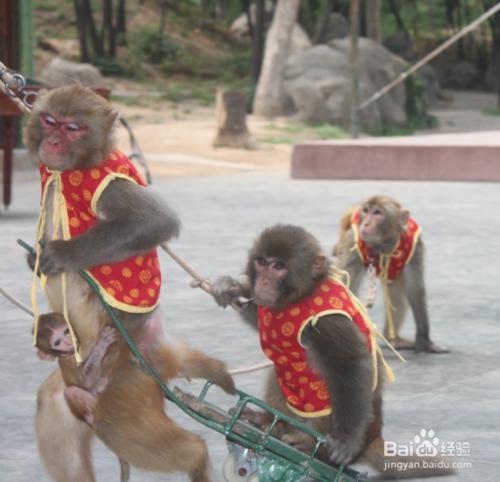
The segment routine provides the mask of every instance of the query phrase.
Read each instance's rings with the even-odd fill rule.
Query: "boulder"
[[[344,38],[350,36],[350,23],[344,16],[339,13],[333,12],[329,16],[327,21],[322,25],[317,39],[317,43],[326,43],[332,40]]]
[[[402,32],[397,33],[384,39],[383,44],[389,51],[398,56],[409,62],[414,63],[417,59],[417,55],[416,50],[412,41],[406,34]]]
[[[350,123],[351,74],[349,60],[349,39],[332,40],[328,45],[316,45],[300,54],[292,55],[289,59],[285,73],[285,91],[299,119],[313,123],[332,123],[348,128]],[[406,68],[403,60],[393,55],[381,45],[371,39],[359,38],[359,59],[360,68],[359,75],[360,101],[366,99],[400,74]],[[407,119],[405,109],[406,94],[404,85],[399,85],[360,112],[360,122],[363,129],[376,129],[389,126],[404,125]]]
[[[481,75],[475,65],[468,61],[462,60],[445,67],[441,72],[441,83],[444,88],[453,88],[462,90],[471,89],[480,86]]]
[[[84,86],[91,87],[104,87],[104,81],[100,71],[93,65],[85,63],[77,63],[68,61],[55,57],[43,71],[40,76],[40,80],[45,84],[51,87],[56,87],[73,83],[77,83]]]

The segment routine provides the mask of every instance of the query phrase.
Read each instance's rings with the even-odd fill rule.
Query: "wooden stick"
[[[2,288],[0,286],[0,294],[1,294],[15,305],[33,317],[34,317],[34,313],[33,312],[30,308],[15,297]]]

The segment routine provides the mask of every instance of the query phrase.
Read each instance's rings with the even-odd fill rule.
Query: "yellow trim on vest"
[[[36,298],[37,284],[36,279],[39,266],[39,259],[41,251],[39,242],[43,239],[46,222],[47,196],[49,184],[54,182],[52,214],[52,240],[58,239],[60,228],[62,232],[62,239],[66,240],[70,239],[69,222],[67,214],[66,203],[62,191],[61,171],[55,170],[53,171],[46,169],[51,175],[45,184],[42,199],[40,216],[36,234],[36,248],[37,260],[35,264],[34,279],[32,286],[32,302],[35,319],[33,334],[34,345],[37,338],[39,325],[38,312],[38,307]],[[74,351],[75,360],[77,364],[82,364],[82,359],[77,339],[74,330],[70,321],[67,302],[67,277],[64,271],[61,275],[61,283],[63,311],[63,316],[68,326]],[[41,274],[40,287],[45,290],[47,277]]]
[[[111,305],[112,307],[128,313],[148,313],[156,309],[159,304],[159,298],[155,305],[146,307],[140,306],[135,306],[126,304],[115,299],[104,289],[102,287],[99,282],[90,272],[86,270],[86,274],[94,281],[99,288],[99,291],[101,295],[105,300],[107,304]]]
[[[139,184],[133,178],[124,174],[112,172],[107,174],[99,184],[94,192],[91,202],[91,208],[94,214],[97,216],[97,203],[100,197],[108,185],[115,179],[120,178],[130,181],[136,184]]]
[[[286,401],[287,406],[291,412],[301,417],[306,418],[316,418],[329,415],[332,413],[332,408],[327,408],[320,411],[314,412],[303,412],[297,409],[287,402]]]

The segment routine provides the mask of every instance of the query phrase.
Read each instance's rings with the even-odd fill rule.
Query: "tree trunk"
[[[300,0],[278,0],[273,19],[267,35],[262,70],[259,79],[255,96],[253,110],[256,114],[269,117],[283,115],[285,112],[285,100],[283,76],[289,53],[292,33],[297,17],[300,4]]]
[[[255,141],[247,128],[246,121],[246,100],[244,92],[230,91],[225,91],[218,89],[216,99],[217,134],[212,145],[215,147],[223,147],[253,149],[257,147]]]
[[[326,30],[329,23],[329,19],[335,5],[335,0],[325,0],[322,13],[318,17],[315,29],[315,33],[313,39],[313,44],[323,43],[325,36]]]
[[[94,19],[92,7],[89,0],[82,0],[81,5],[81,13],[83,17],[83,21],[88,25],[92,42],[93,49],[95,55],[100,56],[104,56],[104,48],[102,38],[98,34]]]
[[[87,31],[85,19],[83,15],[82,10],[81,0],[74,0],[74,8],[78,33],[80,49],[80,58],[82,62],[89,62],[90,59],[87,42]]]
[[[400,12],[400,6],[397,0],[388,0],[389,7],[391,11],[395,18],[396,23],[399,31],[405,34],[407,38],[411,38],[410,37],[409,33],[402,19]]]
[[[493,17],[492,22],[492,67],[494,74],[495,84],[497,85],[494,86],[497,93],[497,107],[500,108],[500,13],[496,13]]]
[[[257,84],[261,71],[264,51],[265,27],[266,21],[265,0],[256,0],[256,16],[252,31],[252,54],[251,77],[255,84]]]
[[[126,33],[126,15],[125,0],[119,0],[116,11],[116,16],[117,20],[116,25],[116,31],[117,35],[122,35],[120,36],[125,37]],[[121,44],[125,42],[123,37],[120,41]]]
[[[113,21],[113,11],[112,0],[103,0],[103,19],[102,34],[103,42],[106,46],[107,43],[107,54],[109,58],[114,58],[116,54],[115,31]]]
[[[366,7],[366,15],[367,37],[379,43],[381,42],[382,38],[382,31],[381,33],[382,25],[381,16],[382,4],[381,0],[368,0]]]

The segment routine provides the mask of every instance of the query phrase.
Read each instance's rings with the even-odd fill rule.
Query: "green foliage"
[[[179,45],[171,39],[165,34],[160,32],[154,28],[148,27],[135,31],[131,36],[131,42],[132,50],[139,60],[154,64],[162,64],[166,62],[174,61],[177,57],[180,49]]]
[[[324,140],[331,139],[346,138],[350,135],[342,128],[338,126],[330,124],[324,123],[326,124],[321,124],[314,127],[314,130],[318,138]]]
[[[500,116],[500,108],[485,108],[487,109],[482,109],[481,112],[483,115],[496,116]]]

